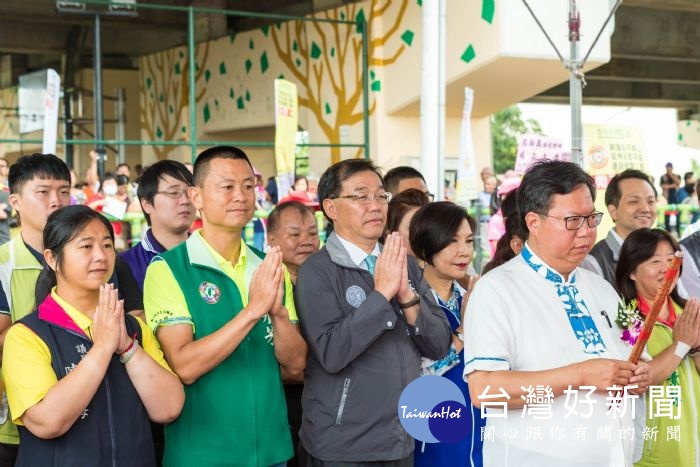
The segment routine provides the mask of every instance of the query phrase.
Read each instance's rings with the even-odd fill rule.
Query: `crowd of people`
[[[331,165],[316,182],[299,176],[290,194],[279,194],[272,179],[267,183],[238,147],[218,146],[201,152],[192,168],[168,159],[145,168],[134,185],[126,172],[105,176],[92,196],[56,155],[25,155],[0,170],[7,178],[6,202],[0,199],[0,223],[16,211],[20,230],[0,246],[0,338],[2,346],[3,406],[0,415],[0,466],[235,466],[563,466],[699,466],[700,458],[700,231],[679,240],[664,230],[654,229],[658,193],[647,174],[629,169],[611,178],[604,202],[615,227],[596,244],[597,228],[606,214],[595,211],[595,181],[576,164],[558,161],[536,163],[521,178],[507,173],[499,185],[491,170],[482,171],[485,189],[478,204],[491,210],[473,217],[451,201],[435,201],[419,171],[399,166],[383,174],[370,160],[350,159]],[[413,439],[404,428],[396,407],[404,389],[422,375],[439,375],[455,384],[466,402],[466,435],[454,443],[431,443]],[[678,252],[686,254],[681,279],[673,284],[640,363],[626,361],[673,256]],[[141,209],[149,227],[140,243],[121,251],[115,224],[99,214]],[[473,267],[476,226],[487,222],[493,255],[480,278]],[[243,242],[244,230],[258,210],[272,209],[253,245]],[[330,228],[323,247],[314,210],[321,209]],[[619,413],[612,401],[616,396],[633,407]]]

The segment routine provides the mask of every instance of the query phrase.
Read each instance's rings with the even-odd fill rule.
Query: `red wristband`
[[[137,333],[136,332],[131,336],[131,340],[129,344],[124,350],[120,350],[118,351],[118,355],[120,356],[124,354],[130,350],[133,346],[136,341],[137,337]]]

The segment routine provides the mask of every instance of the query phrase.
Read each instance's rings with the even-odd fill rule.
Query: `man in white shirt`
[[[521,223],[529,230],[529,239],[522,254],[480,279],[469,300],[464,329],[465,374],[473,403],[486,411],[484,466],[585,466],[632,465],[635,435],[630,434],[632,410],[630,398],[644,391],[651,381],[648,364],[634,365],[626,361],[631,348],[620,340],[615,322],[618,299],[614,289],[600,277],[578,267],[593,245],[602,214],[594,210],[595,185],[592,178],[574,163],[547,161],[533,166],[524,176],[517,196]],[[629,403],[623,413],[607,413],[608,388],[616,385]],[[507,410],[494,409],[494,403],[507,403]]]

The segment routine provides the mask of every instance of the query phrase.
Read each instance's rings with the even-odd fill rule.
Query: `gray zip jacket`
[[[410,455],[414,448],[414,441],[403,428],[398,418],[398,401],[403,389],[419,375],[421,355],[436,360],[442,358],[448,351],[451,341],[451,331],[443,311],[439,308],[414,258],[408,257],[409,279],[420,296],[420,311],[415,327],[407,324],[395,298],[389,302],[374,287],[373,277],[366,271],[355,265],[335,233],[329,236],[326,246],[308,259],[300,269],[295,290],[295,301],[302,331],[309,347],[302,400],[303,416],[300,438],[306,450],[314,457],[328,461],[356,462],[387,461],[402,459]]]

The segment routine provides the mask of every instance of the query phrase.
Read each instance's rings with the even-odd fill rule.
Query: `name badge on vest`
[[[220,300],[221,292],[218,286],[212,283],[206,281],[199,284],[199,291],[200,295],[205,302],[209,304],[216,304]]]

